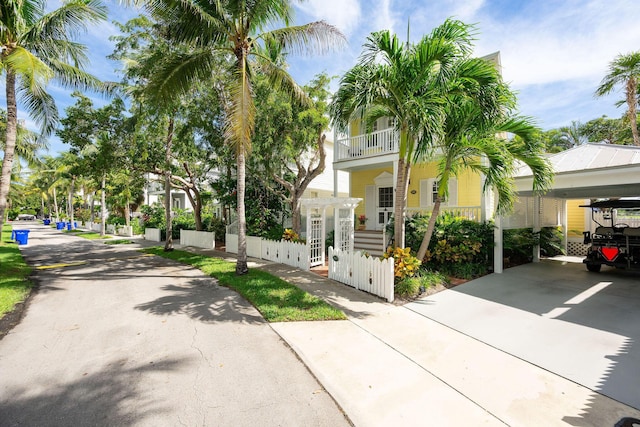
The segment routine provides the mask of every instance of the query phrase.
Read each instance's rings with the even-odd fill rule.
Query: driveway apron
[[[32,299],[22,322],[0,341],[0,425],[160,425],[278,426],[285,425],[328,426],[350,425],[342,411],[290,349],[246,300],[195,269],[156,257],[141,254],[129,245],[106,245],[101,242],[90,241],[43,226],[32,225],[28,244],[21,248],[27,262],[34,267],[39,289]]]

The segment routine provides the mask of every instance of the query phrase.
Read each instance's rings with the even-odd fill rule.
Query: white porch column
[[[567,203],[567,199],[562,199],[562,215],[561,222],[563,237],[562,243],[565,253],[568,253],[568,220]]]
[[[495,224],[494,233],[494,273],[502,274],[503,270],[503,257],[504,259],[503,250],[503,239],[502,216],[500,215],[496,215],[494,220]]]
[[[337,249],[342,247],[341,237],[340,218],[340,206],[335,204],[334,209],[334,249]]]
[[[323,206],[322,209],[322,214],[321,245],[321,255],[322,265],[324,266],[326,262],[326,214],[327,206]]]
[[[542,214],[542,202],[540,196],[533,196],[534,206],[533,229],[533,233],[540,233],[541,229],[540,224],[541,222],[540,217]],[[535,263],[540,261],[540,247],[539,243],[533,247],[533,262]]]

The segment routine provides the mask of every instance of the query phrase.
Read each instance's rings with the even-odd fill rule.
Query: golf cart
[[[592,244],[588,249],[587,256],[583,261],[590,272],[600,272],[602,264],[623,269],[640,270],[640,227],[631,227],[623,222],[618,222],[619,210],[623,210],[627,213],[640,217],[640,200],[619,199],[593,202],[589,205],[580,206],[592,209],[592,219],[598,225],[593,234],[589,231],[584,231],[584,244]]]

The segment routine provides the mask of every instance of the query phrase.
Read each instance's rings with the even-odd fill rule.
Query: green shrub
[[[503,241],[504,257],[508,259],[510,265],[518,265],[531,262],[533,258],[533,247],[539,243],[541,254],[545,256],[555,256],[565,253],[562,243],[562,234],[560,229],[556,227],[543,227],[539,233],[534,233],[531,228],[525,228],[508,230],[504,230]]]
[[[125,218],[120,216],[114,215],[109,215],[109,218],[108,216],[106,224],[124,225],[127,223],[126,222]]]
[[[420,288],[422,285],[421,278],[417,276],[412,277],[406,277],[398,281],[394,286],[394,294],[399,297],[412,297],[417,296],[420,292]]]
[[[203,215],[203,226],[205,230],[210,232],[214,232],[216,241],[225,242],[226,228],[226,224],[224,220],[215,216],[212,214]]]
[[[406,277],[398,281],[394,286],[394,293],[400,297],[414,297],[437,285],[446,283],[446,278],[440,272],[428,271],[422,270],[419,274],[412,277]]]

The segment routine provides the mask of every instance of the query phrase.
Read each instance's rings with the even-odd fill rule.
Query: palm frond
[[[34,91],[42,91],[48,82],[54,75],[53,70],[37,57],[27,50],[20,46],[16,46],[12,51],[4,60],[5,65],[12,69],[16,75],[20,76],[21,80],[25,86]]]
[[[285,52],[296,54],[325,54],[331,50],[341,48],[346,45],[346,40],[343,34],[335,27],[323,21],[318,21],[299,26],[286,27],[263,33],[259,38],[266,39],[270,38],[276,40],[283,48]]]
[[[53,97],[43,90],[33,90],[29,87],[21,86],[18,90],[25,106],[30,113],[41,128],[40,133],[41,137],[45,137],[51,134],[58,122],[59,116]]]
[[[210,49],[201,49],[187,52],[177,52],[167,57],[163,63],[157,65],[150,77],[149,83],[145,92],[150,99],[155,99],[160,102],[162,106],[166,106],[170,105],[172,100],[187,93],[192,84],[199,80],[206,80],[210,79],[217,63],[216,60],[217,56],[213,55]]]

